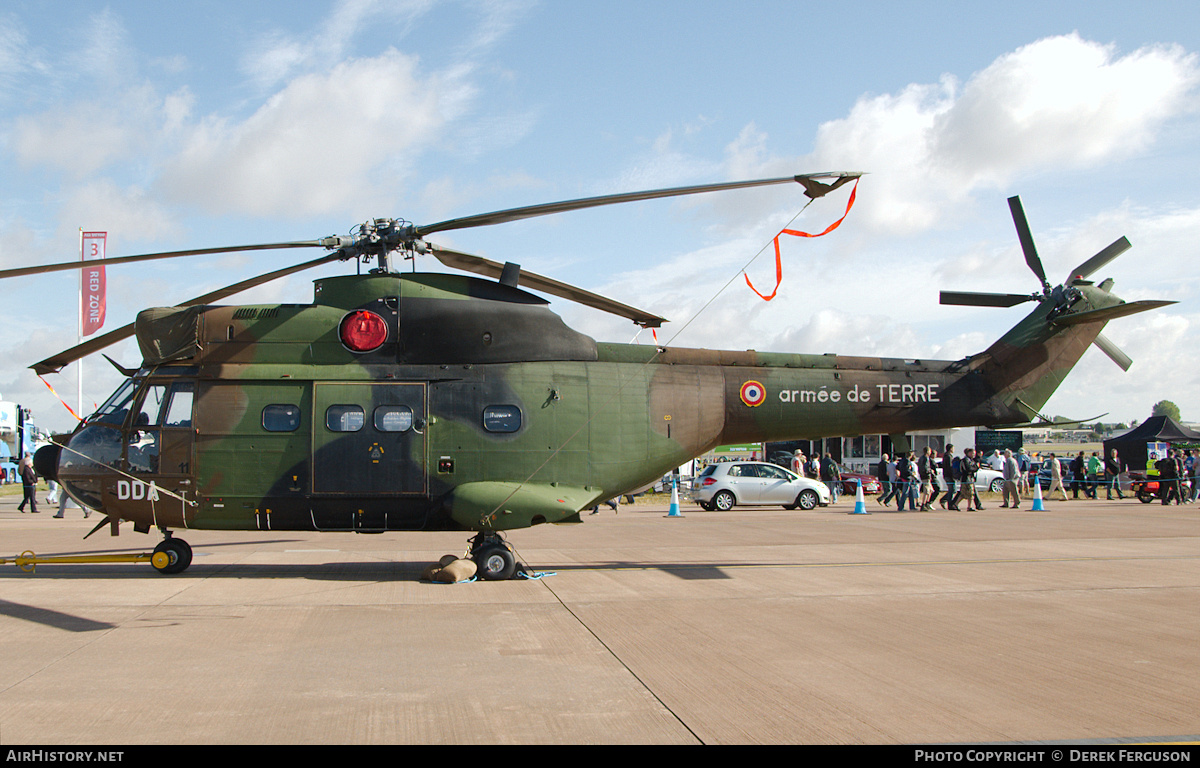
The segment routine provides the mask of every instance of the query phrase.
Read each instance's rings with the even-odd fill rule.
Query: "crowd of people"
[[[943,509],[970,511],[982,508],[975,483],[980,468],[986,466],[1002,473],[1002,508],[1019,508],[1023,499],[1031,495],[1031,482],[1042,482],[1034,470],[1034,458],[1023,449],[999,451],[985,457],[970,446],[957,456],[953,445],[947,445],[940,459],[932,448],[926,447],[919,456],[912,451],[892,457],[883,453],[875,474],[883,489],[876,501],[882,506],[894,501],[899,509],[931,511],[935,503]],[[1059,492],[1062,500],[1085,498],[1096,499],[1102,487],[1109,500],[1125,498],[1121,477],[1123,470],[1117,451],[1112,450],[1103,460],[1097,450],[1086,456],[1083,450],[1068,462],[1051,452],[1042,460],[1042,467],[1048,471],[1049,483],[1046,499]],[[1149,479],[1157,480],[1162,487],[1159,495],[1163,504],[1195,502],[1200,495],[1200,450],[1171,449],[1164,458],[1152,457],[1148,471]],[[1069,482],[1073,496],[1068,498],[1066,488]]]
[[[939,463],[937,453],[927,445],[918,457],[915,451],[893,457],[883,453],[877,467],[876,476],[883,489],[876,502],[886,507],[893,499],[897,502],[897,511],[903,511],[906,502],[910,511],[931,511],[935,503],[943,509],[970,511],[983,508],[974,484],[980,465],[974,447],[967,447],[961,456],[954,455],[954,445],[947,445]]]

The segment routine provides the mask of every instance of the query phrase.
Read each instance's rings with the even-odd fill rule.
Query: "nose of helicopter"
[[[72,498],[88,508],[104,512],[102,485],[104,478],[114,475],[113,467],[121,458],[121,436],[119,431],[100,424],[90,424],[71,435],[64,446],[52,444],[39,449],[34,458],[35,468],[39,475],[57,481]]]

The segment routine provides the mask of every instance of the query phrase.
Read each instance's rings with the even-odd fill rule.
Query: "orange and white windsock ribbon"
[[[82,422],[83,420],[58,394],[49,382],[39,375],[39,378],[51,392],[78,421]]]
[[[814,238],[823,236],[839,227],[850,211],[855,201],[858,179],[855,179],[844,214],[835,222],[819,233],[811,233],[783,228],[773,239],[775,253],[776,281],[774,288],[769,295],[765,295],[757,290],[752,284],[748,275],[743,273],[747,284],[758,296],[766,301],[772,300],[775,296],[781,283],[782,275],[781,255],[779,240],[783,234],[800,237]]]

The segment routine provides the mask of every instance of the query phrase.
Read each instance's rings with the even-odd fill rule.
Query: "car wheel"
[[[797,504],[801,509],[808,510],[815,509],[819,503],[819,497],[815,490],[807,489],[801,492],[797,498]]]
[[[713,499],[711,503],[713,508],[722,511],[728,511],[735,506],[736,500],[732,493],[728,491],[720,491]]]
[[[1001,493],[1003,490],[1003,482],[1004,482],[1002,478],[995,478],[990,482],[989,490],[993,493]]]

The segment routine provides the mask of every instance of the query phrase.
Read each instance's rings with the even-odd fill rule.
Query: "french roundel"
[[[756,381],[747,381],[742,386],[740,392],[741,399],[747,406],[754,407],[761,405],[764,401],[766,397],[766,392],[764,386],[760,383]]]

